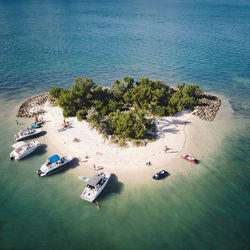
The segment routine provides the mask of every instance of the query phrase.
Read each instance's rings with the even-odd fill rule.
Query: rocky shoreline
[[[43,107],[45,103],[46,103],[50,96],[50,94],[48,93],[45,93],[41,94],[31,97],[24,102],[23,102],[19,108],[17,113],[17,117],[26,118],[31,118],[41,114],[44,113]]]
[[[204,93],[200,96],[201,100],[201,105],[200,105],[191,113],[196,116],[203,120],[212,121],[215,117],[219,109],[221,104],[221,100],[217,97],[209,94],[208,93]]]
[[[217,97],[207,93],[203,92],[199,97],[201,101],[201,104],[195,108],[195,110],[191,113],[194,115],[199,117],[200,119],[208,121],[213,121],[219,109],[221,104],[221,100]],[[170,86],[170,88],[174,91],[178,91],[178,88],[175,86]]]
[[[204,93],[200,96],[201,100],[201,105],[200,105],[191,113],[196,116],[203,120],[212,121],[215,117],[219,109],[221,104],[221,100],[215,96],[211,95],[207,93]],[[44,112],[43,107],[47,100],[49,99],[50,95],[49,93],[44,93],[32,97],[28,99],[23,103],[21,105],[19,109],[18,110],[17,117],[29,118],[34,117],[43,113]]]

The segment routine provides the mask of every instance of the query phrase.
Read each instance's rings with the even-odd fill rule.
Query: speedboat
[[[41,133],[43,131],[40,129],[29,129],[25,130],[22,130],[18,132],[18,133],[14,135],[14,140],[17,141],[21,140],[37,135]]]
[[[93,202],[103,190],[107,184],[111,176],[111,174],[106,172],[103,172],[99,174],[96,174],[90,178],[87,182],[87,186],[86,187],[83,191],[80,197],[85,200],[91,202]]]
[[[156,180],[159,180],[165,178],[165,177],[170,175],[167,171],[163,170],[160,170],[162,171],[155,173],[157,174],[154,174],[152,178]]]
[[[10,159],[13,160],[19,160],[24,157],[30,154],[31,153],[40,146],[40,143],[37,141],[33,141],[26,143],[22,142],[18,142],[12,145],[12,146],[14,149],[10,154]]]
[[[181,155],[181,159],[182,158],[188,161],[192,162],[196,164],[198,163],[198,160],[197,159],[186,154],[185,155]]]
[[[67,163],[68,163],[73,160],[73,157],[69,155],[68,156],[64,156],[60,157],[56,154],[52,156],[48,158],[48,159],[41,167],[37,172],[38,175],[41,176],[47,176],[56,172],[63,169]]]

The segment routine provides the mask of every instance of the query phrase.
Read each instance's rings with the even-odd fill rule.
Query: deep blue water
[[[126,1],[104,0],[82,1],[44,0],[22,1],[0,0],[0,116],[1,120],[0,153],[1,162],[0,167],[0,249],[183,249],[249,249],[249,152],[250,54],[250,1],[176,1],[150,0]],[[14,107],[22,100],[31,95],[46,91],[55,86],[71,87],[75,77],[92,78],[97,85],[108,86],[116,79],[120,79],[127,75],[131,76],[138,80],[142,77],[165,80],[170,84],[178,84],[182,82],[197,83],[205,90],[225,96],[229,101],[234,111],[234,120],[238,120],[242,129],[224,138],[218,154],[203,165],[207,173],[191,181],[189,176],[181,177],[172,184],[163,184],[152,191],[150,186],[131,190],[127,187],[120,188],[119,194],[106,196],[104,209],[97,212],[81,201],[78,196],[82,188],[77,182],[71,183],[69,171],[44,181],[38,180],[33,174],[36,169],[33,164],[40,164],[47,158],[38,154],[31,158],[21,162],[19,167],[7,159],[12,142],[10,138],[16,132]],[[150,197],[153,191],[157,196],[156,201]]]

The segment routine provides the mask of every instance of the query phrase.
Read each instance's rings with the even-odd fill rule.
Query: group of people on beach
[[[34,123],[39,123],[44,122],[43,117],[38,118],[40,117],[37,115],[36,114]]]
[[[63,122],[62,126],[67,129],[68,128],[70,128],[71,127],[69,122],[64,119]]]
[[[164,151],[167,153],[170,149],[167,145],[164,147]],[[146,162],[146,166],[148,167],[153,165],[152,164],[149,160],[149,162]]]

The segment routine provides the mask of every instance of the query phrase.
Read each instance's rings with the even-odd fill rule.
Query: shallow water
[[[177,3],[173,1],[61,1],[13,1],[0,1],[0,144],[0,205],[0,249],[7,249],[247,249],[249,245],[249,131],[250,62],[249,58],[250,44],[249,27],[250,7],[248,1],[212,1],[205,3],[201,1],[181,1]],[[200,147],[191,152],[201,160],[201,164],[196,166],[179,161],[185,171],[181,171],[160,182],[146,181],[144,185],[140,184],[126,185],[115,176],[100,199],[101,209],[97,210],[95,205],[82,201],[79,196],[84,187],[84,183],[78,180],[73,167],[46,178],[38,178],[36,171],[47,158],[51,149],[45,146],[46,142],[43,137],[38,139],[44,146],[27,159],[17,162],[9,161],[8,157],[11,149],[13,135],[17,130],[26,126],[30,121],[20,120],[21,125],[16,125],[15,118],[16,106],[24,99],[31,95],[46,91],[55,86],[69,87],[78,76],[91,78],[98,84],[109,86],[114,79],[120,79],[129,74],[137,80],[144,75],[153,79],[165,79],[170,84],[178,84],[182,82],[197,83],[204,89],[224,96],[228,99],[233,111],[226,105],[213,123],[206,123],[201,129],[204,135],[196,144]]]

